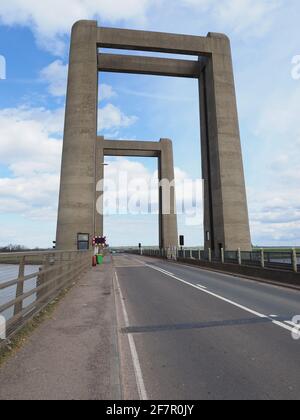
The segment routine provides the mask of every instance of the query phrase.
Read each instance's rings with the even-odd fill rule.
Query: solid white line
[[[202,289],[206,289],[208,288],[202,285],[198,284],[196,285],[198,286]]]
[[[128,334],[128,338],[131,354],[132,359],[134,367],[136,382],[140,400],[148,400],[148,398],[146,390],[142,372],[140,363],[136,347],[134,339],[132,334]],[[115,277],[117,285],[117,288],[120,294],[120,298],[126,327],[130,327],[128,314],[126,308],[124,301],[123,295],[120,286],[118,276],[115,270]]]
[[[266,315],[260,313],[256,311],[235,302],[231,300],[225,298],[221,296],[204,289],[199,287],[199,286],[192,283],[186,281],[173,275],[169,275],[171,277],[182,283],[194,288],[195,288],[214,297],[232,305],[236,307],[252,314],[260,318],[265,318],[270,320],[273,324],[278,326],[291,332],[293,332],[293,328],[292,328],[285,324],[281,322],[275,320]],[[159,269],[156,267],[150,265],[146,265],[149,267],[155,270],[162,272],[162,274],[168,275],[168,274],[164,273]]]

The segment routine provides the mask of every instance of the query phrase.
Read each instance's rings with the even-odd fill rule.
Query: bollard
[[[264,268],[265,268],[265,258],[264,251],[265,250],[261,249],[261,267]]]
[[[293,270],[296,274],[298,271],[297,255],[297,253],[295,249],[294,248],[292,251],[292,260]]]
[[[209,248],[208,253],[209,262],[211,263],[212,261],[212,252],[211,248]]]
[[[200,262],[201,260],[201,250],[198,250],[198,258]]]

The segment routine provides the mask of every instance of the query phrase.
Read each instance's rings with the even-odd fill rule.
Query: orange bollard
[[[97,266],[97,261],[96,256],[93,256],[92,262],[92,266],[94,267]]]

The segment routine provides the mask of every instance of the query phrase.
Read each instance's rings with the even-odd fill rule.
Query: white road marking
[[[295,327],[298,328],[300,327],[300,325],[298,324],[293,323],[295,322],[290,321],[286,321],[284,322],[294,327],[295,329]]]
[[[225,302],[230,304],[236,307],[252,314],[260,318],[262,318],[269,319],[273,324],[278,326],[290,332],[293,332],[293,328],[280,321],[277,321],[266,315],[260,313],[247,307],[225,298],[221,296],[204,289],[199,287],[198,285],[193,284],[173,275],[170,275],[165,273],[161,270],[156,267],[149,265],[145,265],[157,271],[159,271],[163,274],[167,275],[182,283],[199,290]]]
[[[161,272],[166,274],[169,275],[174,276],[174,274],[159,267],[157,267]]]
[[[140,363],[136,347],[134,339],[132,334],[128,334],[128,339],[134,368],[136,380],[139,396],[141,400],[148,400],[148,398],[146,390],[142,372]],[[123,295],[120,286],[118,276],[115,270],[115,278],[117,286],[120,296],[121,304],[123,312],[125,323],[126,328],[130,326],[128,314],[126,308],[124,301]]]
[[[203,289],[207,289],[208,288],[202,285],[198,284],[196,285]]]

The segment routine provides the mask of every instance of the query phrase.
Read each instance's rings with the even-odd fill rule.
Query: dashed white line
[[[173,275],[168,274],[162,270],[154,266],[150,265],[147,264],[146,266],[151,268],[164,274],[180,282],[212,296],[245,311],[260,318],[269,319],[273,324],[291,332],[293,332],[294,329],[283,322],[277,321],[269,316],[260,313],[252,309],[228,299],[209,291],[202,288],[198,285],[189,282]]]
[[[128,339],[134,368],[136,380],[139,396],[141,400],[148,400],[148,398],[146,390],[142,372],[140,363],[136,347],[134,339],[132,334],[128,334]],[[127,312],[119,282],[117,273],[115,270],[115,278],[118,291],[119,291],[121,303],[126,328],[130,326],[128,314]]]

